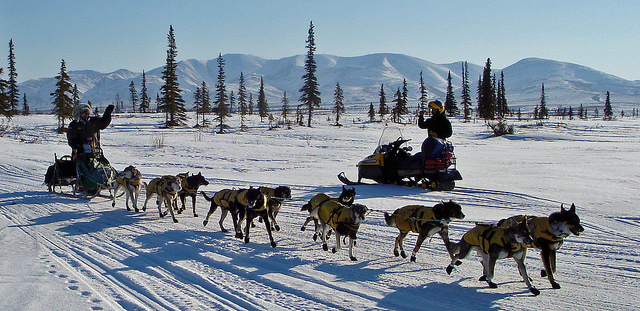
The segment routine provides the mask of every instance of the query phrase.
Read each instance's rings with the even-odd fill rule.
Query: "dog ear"
[[[575,213],[576,208],[574,203],[573,202],[570,208],[569,212],[574,213]]]

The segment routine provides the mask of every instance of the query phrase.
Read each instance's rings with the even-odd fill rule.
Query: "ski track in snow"
[[[126,212],[123,196],[112,209],[110,199],[98,197],[91,200],[48,192],[42,182],[46,167],[54,162],[51,153],[65,154],[68,149],[60,136],[50,133],[52,127],[36,127],[37,134],[25,133],[27,137],[41,137],[39,144],[24,144],[9,138],[0,138],[8,147],[32,154],[17,160],[7,148],[1,151],[0,176],[0,244],[16,243],[15,239],[25,239],[25,247],[32,243],[38,246],[31,259],[37,277],[47,280],[55,278],[51,286],[74,293],[68,297],[69,309],[222,310],[421,310],[428,308],[447,310],[476,310],[499,309],[524,310],[556,309],[589,310],[632,310],[640,308],[640,296],[636,289],[640,282],[639,215],[632,213],[601,210],[577,204],[585,231],[581,236],[568,237],[559,253],[557,278],[563,289],[553,290],[546,279],[540,277],[541,262],[536,248],[528,251],[526,264],[533,283],[542,293],[536,297],[530,295],[512,259],[498,261],[495,280],[499,287],[492,290],[476,279],[481,275],[479,258],[472,253],[449,277],[444,270],[450,260],[440,236],[425,240],[415,262],[392,256],[393,241],[399,232],[385,224],[383,214],[408,204],[432,205],[442,200],[453,200],[461,204],[467,218],[450,224],[450,239],[455,242],[478,221],[495,221],[514,214],[546,215],[559,209],[563,199],[561,195],[536,191],[530,195],[521,191],[492,188],[490,177],[480,185],[460,181],[455,191],[443,193],[389,185],[356,186],[357,200],[373,209],[360,229],[354,253],[359,261],[349,262],[347,246],[335,254],[323,251],[321,243],[312,241],[312,225],[304,232],[299,230],[307,215],[299,207],[320,191],[338,195],[341,187],[335,177],[342,167],[348,167],[347,175],[354,174],[353,165],[372,150],[380,129],[369,129],[337,139],[330,134],[335,128],[269,132],[258,128],[255,134],[237,133],[197,139],[192,128],[165,132],[165,138],[176,143],[160,150],[146,147],[134,152],[126,149],[147,143],[162,130],[144,124],[145,120],[119,120],[123,122],[138,122],[151,133],[128,134],[132,130],[115,117],[113,126],[103,132],[105,152],[117,169],[132,163],[142,170],[145,181],[169,172],[201,171],[211,184],[201,190],[210,194],[221,189],[257,185],[286,185],[292,187],[294,199],[286,201],[278,218],[282,230],[273,234],[278,247],[271,248],[262,222],[251,230],[251,242],[247,244],[218,229],[220,211],[216,211],[205,228],[201,225],[209,205],[200,195],[197,200],[199,217],[193,217],[189,211],[177,216],[180,222],[174,225],[168,216],[160,220],[152,198],[145,213]],[[640,132],[640,122],[631,122],[618,129],[606,127],[607,139],[590,128],[604,125],[578,126],[565,133],[565,126],[537,129],[531,134],[541,140],[546,136],[575,137],[590,142],[628,141]],[[475,144],[501,144],[518,143],[517,139],[479,141],[471,130],[456,128],[461,141],[457,148],[460,165],[466,160],[459,155]],[[220,149],[245,148],[257,149],[253,156],[226,155]],[[410,234],[404,242],[406,252],[411,253],[417,234]],[[291,157],[277,159],[280,153],[269,148],[288,149]],[[345,149],[341,141],[350,141],[354,150]],[[130,140],[117,141],[118,133],[128,136]],[[333,164],[331,149],[340,149]],[[333,235],[328,241],[329,249],[336,245]],[[424,133],[407,129],[415,138]],[[465,178],[475,170],[460,170]],[[637,138],[635,147],[627,147],[630,153],[638,150]],[[233,228],[228,216],[224,226]],[[310,178],[309,172],[318,174],[318,179]],[[138,203],[144,203],[144,189]],[[182,141],[169,135],[182,135]]]

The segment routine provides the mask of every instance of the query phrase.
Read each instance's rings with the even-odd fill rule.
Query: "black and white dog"
[[[490,288],[497,288],[497,285],[492,281],[497,260],[511,257],[516,261],[519,272],[531,293],[535,295],[539,295],[540,291],[532,285],[527,273],[524,261],[526,257],[526,245],[530,245],[533,242],[530,236],[530,232],[526,222],[518,222],[511,220],[506,228],[492,225],[479,224],[464,234],[460,242],[453,246],[454,252],[450,265],[445,269],[449,275],[455,266],[461,264],[459,259],[463,259],[467,256],[471,249],[475,249],[482,259],[483,275],[479,280],[487,282]]]
[[[142,177],[140,171],[133,166],[128,166],[121,172],[120,172],[116,178],[116,185],[113,196],[112,207],[115,207],[116,202],[115,202],[117,194],[120,189],[123,189],[125,196],[125,202],[127,210],[131,212],[131,208],[129,206],[129,200],[130,200],[135,211],[135,212],[139,212],[137,205],[138,198],[142,187]]]
[[[179,197],[181,202],[181,208],[177,210],[180,215],[186,208],[185,204],[185,200],[187,196],[191,197],[192,203],[193,213],[194,217],[198,217],[196,210],[196,199],[198,190],[200,186],[206,186],[210,184],[200,172],[196,175],[192,174],[190,177],[187,173],[177,175],[182,178],[181,185],[182,189],[179,193]]]
[[[576,208],[573,203],[568,211],[561,204],[561,211],[552,213],[547,217],[542,217],[519,215],[502,220],[497,224],[504,226],[512,219],[518,221],[526,221],[530,229],[533,242],[532,246],[539,249],[544,268],[541,272],[542,277],[546,276],[554,289],[562,288],[553,277],[556,270],[556,252],[561,248],[564,239],[572,234],[579,236],[584,230],[580,223],[580,219],[576,213]]]

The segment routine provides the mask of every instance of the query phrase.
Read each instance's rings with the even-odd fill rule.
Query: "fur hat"
[[[80,118],[80,114],[85,111],[87,111],[90,115],[92,110],[90,105],[85,103],[81,103],[77,105],[76,105],[73,110],[73,116],[75,120],[79,120]]]

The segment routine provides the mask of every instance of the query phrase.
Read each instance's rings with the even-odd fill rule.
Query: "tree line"
[[[261,76],[257,100],[254,104],[253,94],[246,91],[244,72],[240,76],[238,91],[227,93],[224,68],[225,61],[219,53],[217,82],[215,86],[215,95],[211,97],[205,81],[195,89],[193,101],[196,114],[196,127],[215,126],[220,134],[229,128],[224,121],[234,113],[239,113],[241,122],[240,130],[246,130],[246,117],[257,112],[263,122],[267,118],[271,127],[274,117],[270,112],[264,89],[264,80]],[[491,70],[491,61],[488,57],[478,81],[476,102],[477,106],[473,107],[469,85],[468,64],[464,62],[461,69],[461,102],[459,107],[455,97],[450,70],[447,79],[447,85],[444,106],[446,114],[451,117],[461,116],[466,122],[474,116],[486,120],[502,120],[507,116],[517,115],[520,120],[522,113],[520,109],[513,111],[509,109],[505,87],[505,79],[503,71],[498,78]],[[170,26],[168,36],[168,48],[166,52],[166,62],[162,75],[164,83],[156,97],[156,108],[152,108],[146,84],[146,74],[143,69],[141,90],[139,95],[133,80],[128,86],[132,111],[145,113],[150,112],[165,112],[165,126],[170,127],[187,125],[186,109],[179,85],[177,73],[177,50],[174,28]],[[314,59],[316,48],[313,22],[310,22],[305,47],[307,51],[299,99],[300,104],[295,107],[295,120],[290,120],[292,109],[285,91],[282,98],[281,123],[289,126],[294,123],[304,127],[306,114],[306,126],[311,127],[314,110],[320,108],[321,100],[318,81],[316,75],[317,66]],[[76,85],[71,85],[64,58],[61,62],[60,72],[55,78],[56,82],[55,89],[51,94],[52,113],[57,116],[59,133],[65,131],[65,120],[72,118],[72,108],[80,102],[80,94]],[[405,117],[409,115],[408,102],[408,85],[405,77],[401,87],[397,88],[390,103],[392,107],[388,106],[384,83],[380,87],[377,112],[372,102],[367,113],[370,121],[375,121],[376,117],[396,123],[406,123]],[[13,39],[9,43],[9,53],[8,80],[1,79],[4,69],[0,67],[0,113],[8,119],[21,112],[18,108],[20,96],[17,84],[17,75]],[[334,94],[332,111],[335,116],[335,125],[340,127],[340,117],[345,112],[344,94],[339,82],[336,82]],[[544,86],[542,83],[540,101],[532,113],[534,119],[544,120],[549,117]],[[416,116],[419,111],[428,111],[427,106],[429,98],[421,71],[418,84],[419,95]],[[571,106],[568,110],[558,109],[557,114],[570,117],[586,118],[588,113],[582,106],[575,112]],[[613,116],[609,92],[607,92],[603,116],[604,120],[611,120]],[[125,110],[123,101],[117,96],[115,104],[116,112]],[[22,114],[29,114],[29,107],[26,95],[24,93]],[[213,113],[213,123],[205,117]],[[598,117],[600,112],[596,109],[593,114]]]

